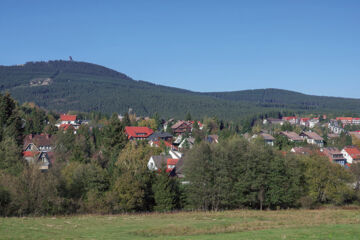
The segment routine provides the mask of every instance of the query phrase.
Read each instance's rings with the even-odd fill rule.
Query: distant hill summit
[[[270,89],[264,89],[248,90],[228,92],[219,92],[205,93],[206,95],[215,97],[221,99],[233,101],[239,101],[255,103],[259,106],[266,107],[284,108],[293,109],[313,110],[317,109],[320,111],[353,111],[358,112],[360,109],[360,99],[346,98],[337,97],[317,96],[304,94],[297,92],[279,89],[268,88]]]
[[[29,62],[23,65],[9,66],[0,66],[0,92],[8,91],[20,102],[33,102],[47,109],[62,112],[70,110],[76,110],[88,112],[95,111],[110,113],[114,112],[125,113],[130,107],[139,115],[151,115],[156,112],[165,117],[183,117],[189,111],[194,117],[215,116],[227,119],[235,119],[250,114],[275,110],[285,110],[323,112],[331,111],[346,112],[360,112],[360,100],[343,98],[314,96],[278,89],[264,89],[227,92],[200,93],[187,90],[159,85],[143,81],[137,81],[124,74],[99,65],[83,62],[57,60],[44,62]]]

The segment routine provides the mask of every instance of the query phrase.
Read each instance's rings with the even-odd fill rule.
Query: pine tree
[[[155,203],[154,210],[159,211],[170,211],[179,208],[179,202],[180,192],[178,183],[175,178],[171,178],[168,173],[165,172],[167,171],[163,171],[155,176],[155,181],[152,186],[152,191],[153,189]]]

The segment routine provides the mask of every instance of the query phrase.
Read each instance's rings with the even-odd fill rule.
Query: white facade
[[[154,160],[153,157],[151,157],[148,162],[147,166],[149,170],[154,171],[158,170],[158,168],[157,168]]]
[[[169,153],[171,156],[171,158],[176,159],[180,159],[181,158],[183,154],[181,152],[174,150],[170,150]]]

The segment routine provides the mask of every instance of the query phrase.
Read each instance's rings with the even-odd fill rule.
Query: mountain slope
[[[92,111],[99,111],[109,113],[115,112],[124,113],[131,107],[140,115],[150,115],[156,112],[165,117],[173,116],[176,117],[182,117],[189,111],[195,116],[221,116],[225,118],[234,118],[252,112],[253,108],[242,103],[219,99],[185,90],[157,85],[142,81],[136,81],[121,73],[116,72],[98,65],[80,62],[60,61],[51,61],[47,62],[28,63],[20,66],[0,67],[0,91],[9,91],[19,102],[32,101],[45,108],[65,112],[69,110]]]
[[[65,112],[69,110],[90,111],[96,111],[108,113],[116,112],[123,113],[132,107],[138,115],[151,115],[156,112],[165,117],[184,117],[187,111],[195,117],[214,116],[225,119],[235,119],[253,113],[277,110],[310,111],[316,112],[331,111],[339,111],[343,112],[360,111],[360,100],[339,98],[311,96],[295,92],[276,89],[263,89],[232,92],[202,93],[158,85],[142,81],[136,81],[126,75],[99,65],[82,62],[66,61],[50,61],[46,62],[30,62],[23,65],[11,66],[0,66],[0,92],[8,91],[20,102],[34,102],[47,109]]]
[[[233,101],[238,102],[248,102],[255,103],[259,106],[265,107],[269,107],[295,109],[311,110],[328,111],[360,111],[360,99],[344,98],[334,97],[318,96],[308,95],[297,92],[278,89],[257,89],[255,90],[250,90],[227,92],[219,92],[205,93],[205,95],[214,97],[220,99]]]

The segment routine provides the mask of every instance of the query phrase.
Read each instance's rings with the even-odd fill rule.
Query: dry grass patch
[[[273,229],[282,229],[324,225],[349,224],[360,224],[360,210],[341,210],[327,209],[325,210],[293,210],[271,211],[248,211],[246,210],[204,213],[200,212],[194,213],[186,213],[176,217],[180,219],[184,218],[184,222],[180,224],[164,224],[160,226],[153,227],[134,232],[134,234],[148,237],[153,236],[180,236],[193,235],[212,234],[227,233]]]

